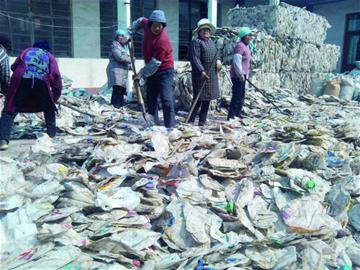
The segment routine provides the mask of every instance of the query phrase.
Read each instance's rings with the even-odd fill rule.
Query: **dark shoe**
[[[2,151],[8,149],[8,145],[9,143],[5,140],[0,140],[0,150]]]
[[[205,126],[206,122],[199,122],[199,124],[197,125],[201,126]]]
[[[48,136],[52,138],[56,136],[56,126],[55,128],[53,127],[48,127],[46,131],[46,132],[48,135]]]

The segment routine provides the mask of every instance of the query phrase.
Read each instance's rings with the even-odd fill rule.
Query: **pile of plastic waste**
[[[295,81],[299,78],[296,72],[263,73],[262,81],[252,77],[253,83],[265,89],[266,99],[260,92],[248,86],[244,109],[245,118],[226,121],[226,107],[229,102],[230,82],[228,76],[228,67],[224,67],[219,77],[223,106],[211,111],[208,124],[203,127],[183,124],[192,98],[189,67],[177,70],[175,86],[178,125],[173,129],[146,125],[136,105],[128,104],[126,108],[115,109],[108,104],[108,97],[92,95],[81,89],[71,89],[71,80],[65,79],[64,93],[59,101],[58,136],[52,139],[44,135],[42,114],[20,114],[16,119],[10,149],[18,138],[36,138],[29,151],[25,150],[12,157],[0,155],[0,268],[8,270],[51,269],[73,270],[77,269],[146,269],[195,269],[199,270],[224,269],[234,270],[263,269],[360,269],[360,107],[358,102],[327,95],[317,97],[298,90],[298,86],[284,83],[280,78],[285,75]],[[276,32],[267,33],[276,37],[294,35],[305,43],[322,44],[327,25],[322,19],[305,11],[282,6],[269,8],[281,13],[273,22]],[[318,24],[316,35],[294,29],[301,21],[308,21],[311,26]],[[309,61],[313,66],[319,67],[319,63]],[[278,107],[273,106],[268,100],[272,100]],[[0,97],[0,109],[3,101]]]
[[[277,110],[252,88],[248,92],[245,104],[246,118],[226,122],[226,110],[212,112],[208,126],[200,127],[182,124],[186,114],[179,111],[177,128],[170,130],[158,126],[146,127],[140,113],[129,108],[117,110],[108,105],[100,95],[90,97],[70,95],[62,97],[58,124],[63,133],[53,139],[41,135],[42,130],[35,130],[36,139],[29,152],[20,153],[13,159],[0,157],[0,207],[1,269],[248,269],[348,269],[360,267],[360,144],[359,107],[357,102],[341,100],[331,96],[298,95],[291,91],[273,88],[266,92],[282,111]],[[17,118],[15,133],[24,126],[34,126],[35,121],[41,122],[41,114]]]

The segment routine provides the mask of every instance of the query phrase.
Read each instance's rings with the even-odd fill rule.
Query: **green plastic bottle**
[[[234,212],[234,202],[231,200],[229,200],[227,204],[227,211],[229,214],[233,214]]]
[[[301,178],[297,178],[295,181],[295,184],[302,188],[309,190],[314,189],[316,185],[315,181],[309,178],[305,177]]]

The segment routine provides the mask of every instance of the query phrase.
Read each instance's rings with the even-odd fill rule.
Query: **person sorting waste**
[[[56,108],[55,104],[61,95],[62,85],[61,77],[57,63],[51,51],[50,44],[46,41],[36,41],[33,46],[22,51],[15,61],[11,68],[13,72],[5,99],[4,109],[3,109],[0,120],[0,150],[4,150],[8,148],[12,126],[17,113],[22,112],[43,112],[48,136],[53,137],[56,135],[56,120],[55,116]]]
[[[240,41],[236,45],[234,49],[233,57],[231,66],[230,70],[230,74],[232,83],[232,96],[229,110],[227,120],[234,119],[235,117],[242,118],[242,110],[244,102],[245,96],[245,87],[246,79],[249,75],[250,67],[251,56],[251,52],[253,45],[251,41],[252,39],[251,29],[247,27],[240,28],[239,35]]]
[[[166,18],[164,12],[161,10],[154,10],[148,18],[142,17],[133,22],[132,27],[129,31],[131,35],[143,28],[144,35],[142,43],[142,51],[145,63],[145,65],[133,80],[145,81],[146,85],[146,103],[148,112],[153,116],[156,124],[159,123],[157,98],[160,94],[164,118],[164,123],[167,128],[171,128],[175,126],[175,113],[173,92],[174,64],[173,51],[167,33],[163,30],[166,26]]]
[[[108,82],[108,87],[113,89],[111,99],[111,104],[116,108],[121,108],[124,104],[124,97],[127,92],[126,86],[127,87],[128,72],[131,61],[129,49],[127,43],[129,36],[127,31],[120,29],[115,32],[115,39],[111,45],[111,50],[109,56],[109,63],[106,70],[107,74]]]
[[[210,104],[210,101],[219,98],[219,94],[218,73],[222,66],[215,42],[209,38],[216,32],[215,26],[207,19],[202,19],[198,21],[197,28],[193,31],[197,37],[191,41],[191,51],[190,58],[192,69],[193,100],[193,103],[196,102],[194,109],[189,119],[189,123],[194,123],[198,111],[200,108],[199,119],[199,126],[203,126],[205,125]],[[198,101],[196,101],[196,97],[198,96],[200,91],[201,91]]]

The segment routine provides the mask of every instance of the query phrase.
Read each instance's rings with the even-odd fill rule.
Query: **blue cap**
[[[164,23],[166,24],[166,18],[164,12],[161,10],[154,10],[151,14],[149,18],[149,20],[153,22]]]

